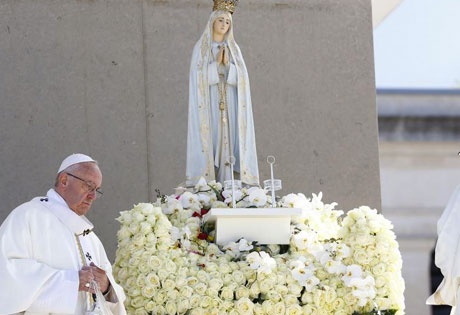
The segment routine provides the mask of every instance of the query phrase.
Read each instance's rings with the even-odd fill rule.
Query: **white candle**
[[[272,207],[275,208],[276,206],[275,187],[274,179],[274,175],[273,166],[275,162],[275,157],[273,156],[269,156],[267,157],[267,161],[270,165],[271,173],[271,183],[272,201]]]

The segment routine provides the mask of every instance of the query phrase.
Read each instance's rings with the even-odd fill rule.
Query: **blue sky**
[[[377,88],[430,89],[460,89],[460,0],[404,0],[374,31],[374,44],[376,79]]]

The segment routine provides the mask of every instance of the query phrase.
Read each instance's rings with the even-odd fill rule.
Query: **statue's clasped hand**
[[[223,64],[227,65],[229,64],[228,51],[226,47],[226,45],[221,45],[218,52],[216,60],[218,64]]]

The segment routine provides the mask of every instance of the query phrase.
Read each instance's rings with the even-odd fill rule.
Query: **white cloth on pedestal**
[[[0,227],[0,314],[7,314],[16,313],[29,315],[46,314],[83,314],[89,302],[89,293],[78,291],[79,283],[79,277],[78,272],[82,267],[83,262],[77,245],[76,234],[79,237],[87,266],[92,262],[106,272],[112,287],[111,291],[107,298],[109,306],[114,314],[119,315],[126,314],[123,304],[125,297],[123,290],[114,280],[110,263],[101,242],[93,232],[83,235],[84,231],[92,231],[93,225],[83,216],[79,216],[72,211],[60,195],[52,189],[47,192],[47,197],[37,197],[13,210]]]

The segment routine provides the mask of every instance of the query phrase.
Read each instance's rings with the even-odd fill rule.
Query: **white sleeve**
[[[18,207],[4,222],[0,228],[0,311],[7,313],[18,313],[26,310],[41,313],[75,313],[78,297],[78,272],[74,270],[59,270],[33,258],[32,239],[29,228],[30,217],[25,210]]]
[[[227,83],[230,85],[236,86],[238,82],[237,75],[237,71],[236,66],[232,63],[230,63],[229,73],[228,74]]]
[[[217,62],[213,61],[208,66],[208,81],[209,85],[214,85],[219,83],[219,78],[217,66]]]

